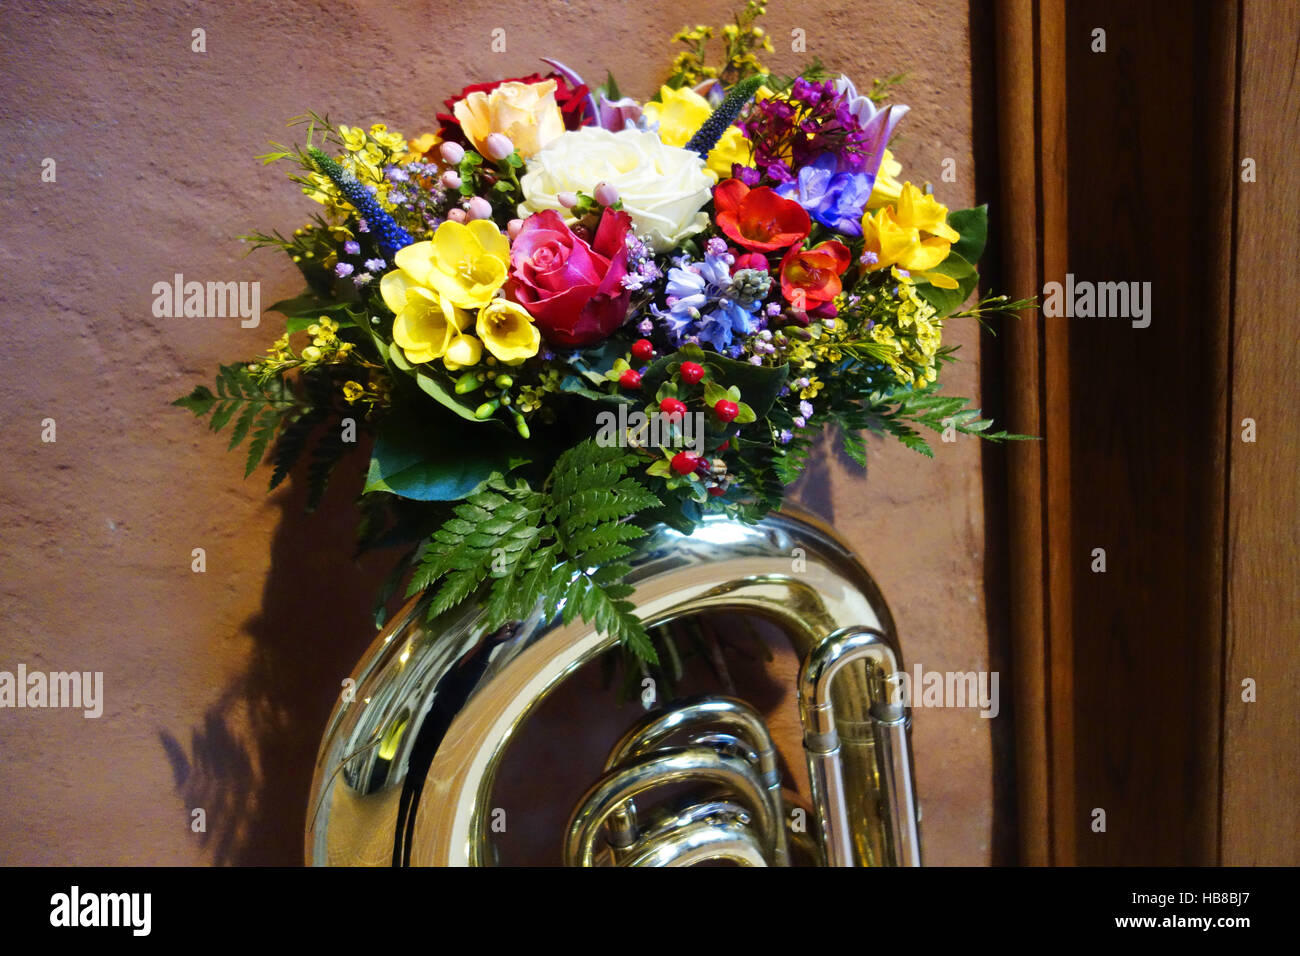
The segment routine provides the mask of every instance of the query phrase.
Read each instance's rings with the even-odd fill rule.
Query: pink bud
[[[559,204],[564,208],[571,209],[577,205],[578,201],[578,196],[573,192],[568,191],[560,192],[556,197]]]
[[[448,164],[457,165],[464,159],[465,151],[463,147],[457,143],[451,141],[442,143],[439,150],[442,157]]]
[[[619,199],[619,193],[616,187],[602,181],[595,188],[593,195],[597,202],[603,206],[613,206]]]
[[[522,229],[523,223],[523,219],[515,218],[509,221],[507,225],[507,231],[508,237],[512,240],[516,238]]]
[[[485,199],[478,196],[474,196],[469,199],[467,206],[467,215],[470,220],[477,220],[490,219],[492,214],[492,208],[489,202]]]
[[[459,174],[453,170],[447,170],[440,176],[440,182],[445,188],[453,190],[458,189],[462,185],[462,180]]]
[[[465,210],[458,208],[454,208],[448,211],[447,220],[463,224],[467,221],[468,217]]]
[[[514,146],[508,136],[499,132],[494,132],[488,136],[484,144],[484,150],[488,157],[497,161],[503,160],[514,152]]]

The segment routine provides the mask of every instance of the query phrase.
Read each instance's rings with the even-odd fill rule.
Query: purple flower
[[[373,258],[365,261],[365,268],[371,272],[382,272],[386,267],[386,261],[381,258]]]
[[[670,341],[676,345],[693,340],[711,345],[718,353],[730,354],[739,350],[733,342],[736,336],[745,337],[757,332],[756,316],[762,297],[754,298],[757,288],[750,270],[741,270],[734,278],[730,271],[731,256],[722,244],[711,246],[702,261],[693,262],[684,256],[677,258],[669,271],[665,288],[667,310],[651,304],[650,311],[668,333]]]
[[[801,416],[805,418],[811,418],[814,413],[814,409],[810,402],[802,399],[799,406]]]
[[[348,255],[356,256],[360,254],[360,247],[359,243],[353,240],[349,240],[344,243],[344,252]]]
[[[350,264],[343,262],[338,262],[335,267],[335,273],[338,277],[343,278],[351,275],[354,271],[354,267]]]
[[[629,128],[636,128],[643,115],[643,110],[640,104],[627,96],[617,100],[611,100],[601,93],[597,104],[598,124],[603,129],[617,132]]]
[[[849,171],[837,172],[838,161],[832,153],[824,153],[810,164],[800,168],[796,181],[779,185],[775,191],[784,198],[797,200],[815,220],[845,235],[862,236],[860,220],[872,190],[875,174]]]

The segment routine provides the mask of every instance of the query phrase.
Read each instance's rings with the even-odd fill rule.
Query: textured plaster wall
[[[596,81],[610,68],[626,91],[649,96],[671,57],[670,32],[689,21],[721,22],[730,4],[689,2],[318,3],[286,0],[277,3],[107,4],[5,4],[0,23],[0,135],[4,186],[0,224],[0,450],[0,669],[103,671],[106,704],[98,721],[68,711],[0,710],[0,863],[116,864],[289,863],[299,861],[304,803],[318,737],[341,679],[370,638],[366,609],[385,562],[350,558],[352,488],[336,487],[318,516],[306,517],[295,489],[264,497],[265,472],[242,482],[240,460],[168,401],[208,375],[218,362],[258,353],[274,336],[274,316],[252,330],[233,319],[156,319],[150,286],[177,273],[199,280],[262,280],[262,305],[299,291],[292,265],[269,252],[247,258],[234,237],[252,228],[292,230],[311,205],[251,156],[289,135],[284,119],[309,107],[349,123],[381,120],[412,135],[429,128],[437,102],[466,82],[534,70],[539,55],[554,56]],[[828,452],[803,478],[799,495],[852,541],[892,602],[909,664],[939,670],[980,670],[988,654],[981,586],[983,527],[978,448],[965,440],[940,447],[933,463],[891,445],[876,448],[869,482]],[[806,30],[808,53],[862,80],[906,69],[911,77],[900,97],[914,107],[894,146],[912,179],[933,179],[951,206],[973,201],[967,4],[900,1],[773,3],[766,23],[777,47],[772,66],[790,70],[805,58],[790,52],[791,29]],[[992,778],[988,723],[969,710],[927,710],[915,718],[915,747],[929,863],[978,865],[990,858]],[[949,391],[970,395],[976,387],[973,325],[956,324],[945,336],[971,354],[949,374]],[[957,183],[937,184],[944,157],[956,160]],[[490,30],[506,29],[507,53],[489,52]],[[208,833],[190,831],[192,807],[206,809]],[[194,547],[206,548],[207,573],[191,573]],[[192,29],[205,29],[207,53],[190,52]],[[57,183],[40,182],[41,162],[57,162]],[[56,419],[57,442],[40,441],[45,418]]]

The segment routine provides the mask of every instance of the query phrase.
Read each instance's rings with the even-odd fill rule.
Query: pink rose
[[[571,347],[589,345],[607,338],[626,321],[631,293],[620,284],[627,271],[627,254],[625,239],[632,222],[629,214],[605,209],[593,242],[589,244],[574,233],[554,210],[546,210],[527,217],[511,245],[508,295],[530,312],[543,337],[554,346]]]

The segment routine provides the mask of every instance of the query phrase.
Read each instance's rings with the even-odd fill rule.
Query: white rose
[[[708,223],[708,215],[700,211],[709,200],[716,179],[696,152],[664,144],[654,132],[631,129],[611,131],[596,127],[586,127],[564,133],[528,160],[520,182],[525,199],[517,208],[521,218],[548,209],[558,211],[571,225],[576,219],[560,205],[557,195],[566,192],[592,194],[598,184],[604,181],[617,189],[625,211],[630,215],[639,236],[658,252],[668,251],[685,238],[703,230]]]

